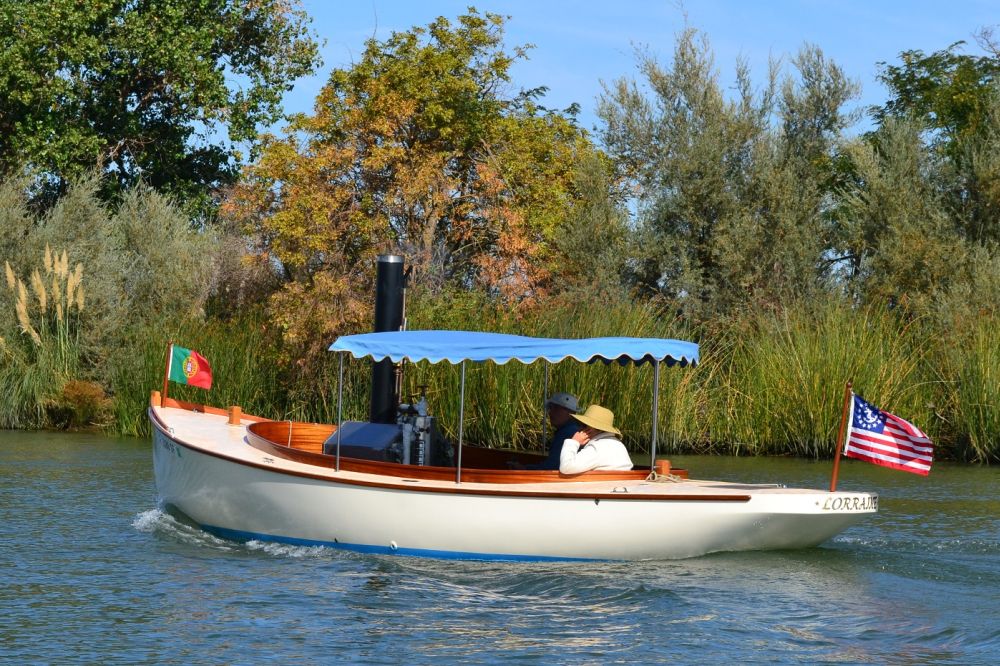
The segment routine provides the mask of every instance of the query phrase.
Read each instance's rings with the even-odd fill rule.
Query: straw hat
[[[596,405],[590,405],[583,415],[573,414],[572,417],[585,425],[604,432],[608,432],[616,434],[620,436],[621,432],[613,426],[614,414],[609,409]]]
[[[560,392],[554,394],[548,398],[545,405],[555,405],[566,409],[573,413],[577,412],[579,408],[577,398],[571,394]]]

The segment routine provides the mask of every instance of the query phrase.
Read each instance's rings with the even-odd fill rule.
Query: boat
[[[691,366],[699,361],[697,344],[675,340],[633,338],[549,339],[475,332],[395,330],[339,337],[330,347],[340,358],[341,384],[345,358],[368,358],[380,365],[423,361],[461,366],[461,403],[457,443],[441,437],[426,401],[392,405],[392,417],[344,422],[341,392],[338,387],[338,423],[320,424],[275,420],[244,414],[239,407],[221,408],[182,402],[153,391],[148,412],[153,429],[155,485],[164,508],[225,539],[270,541],[381,554],[493,560],[634,560],[687,558],[720,551],[791,549],[818,546],[878,509],[878,494],[700,480],[656,457],[656,427],[650,435],[650,464],[623,471],[593,471],[571,476],[552,471],[509,468],[541,457],[529,453],[476,447],[463,442],[466,363],[604,362],[652,364],[654,425],[660,366]],[[373,414],[381,408],[373,387]]]

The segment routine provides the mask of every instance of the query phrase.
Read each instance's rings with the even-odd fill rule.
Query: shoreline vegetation
[[[531,50],[504,44],[505,17],[475,11],[366,42],[354,64],[332,71],[311,115],[294,115],[281,135],[259,132],[280,116],[280,90],[317,66],[315,38],[296,2],[260,0],[252,11],[214,16],[201,4],[180,0],[169,15],[150,17],[139,4],[95,14],[71,0],[29,0],[0,10],[0,27],[18,25],[0,66],[16,74],[0,84],[0,128],[0,216],[0,428],[100,428],[119,435],[146,436],[148,392],[160,386],[168,339],[201,352],[216,376],[212,392],[172,384],[171,396],[279,419],[336,421],[336,358],[325,350],[338,335],[370,331],[376,256],[401,253],[411,269],[406,312],[409,329],[481,330],[551,337],[637,336],[689,339],[701,344],[700,366],[661,371],[658,442],[661,453],[832,457],[846,380],[868,400],[919,425],[935,442],[935,458],[980,463],[1000,462],[1000,94],[1000,49],[988,30],[979,35],[979,54],[968,54],[961,42],[937,53],[903,52],[898,64],[880,64],[889,99],[868,113],[874,129],[860,136],[851,133],[860,112],[847,109],[859,89],[818,47],[807,45],[759,86],[738,63],[735,87],[722,85],[706,36],[683,28],[665,65],[648,53],[637,54],[637,78],[611,82],[598,102],[599,128],[579,128],[575,110],[544,107],[544,88],[515,92],[510,66]],[[468,441],[490,446],[541,447],[544,368],[515,364],[468,367],[465,431]],[[561,364],[552,368],[549,387],[613,409],[631,451],[644,451],[651,433],[652,369]],[[404,367],[404,403],[425,384],[432,410],[451,437],[458,417],[458,369],[417,364]],[[61,36],[81,34],[106,48],[77,67],[38,59],[57,27]],[[347,361],[345,418],[366,417],[369,361]],[[245,65],[254,83],[243,95],[207,66],[219,59]],[[193,134],[195,127],[228,123],[231,143]],[[65,8],[66,29],[46,22],[52,1]],[[86,80],[49,89],[46,83],[82,73]],[[148,27],[157,39],[136,39]]]
[[[659,449],[663,454],[765,455],[830,458],[834,450],[844,383],[850,377],[857,392],[910,417],[936,441],[936,458],[975,462],[996,461],[1000,438],[999,389],[991,379],[1000,376],[1000,332],[993,317],[978,318],[962,331],[945,330],[932,318],[912,319],[885,309],[852,306],[834,299],[751,315],[695,329],[654,305],[625,298],[570,295],[529,316],[518,316],[479,295],[460,293],[445,299],[410,293],[407,304],[409,327],[500,331],[527,335],[671,337],[700,340],[703,361],[695,368],[663,368],[661,373]],[[171,384],[172,397],[219,406],[240,405],[245,412],[277,419],[335,423],[337,368],[333,353],[309,370],[282,361],[280,329],[266,313],[249,308],[229,318],[193,317],[183,321],[151,322],[134,330],[99,379],[73,379],[86,364],[88,351],[68,307],[61,322],[51,305],[48,325],[38,323],[39,346],[27,336],[15,339],[23,350],[38,350],[33,358],[22,357],[6,338],[2,342],[0,425],[10,429],[99,427],[116,434],[145,437],[150,433],[145,413],[150,391],[161,384],[167,335],[197,349],[211,361],[216,383],[211,391]],[[542,437],[543,367],[515,363],[474,365],[467,368],[466,441],[496,447],[539,448]],[[549,389],[575,391],[583,404],[598,403],[613,409],[633,453],[645,451],[651,432],[652,371],[649,367],[550,365]],[[428,399],[446,434],[454,438],[458,412],[458,372],[451,365],[405,364],[403,402],[411,399],[426,384]],[[351,359],[345,361],[345,418],[366,419],[371,362]]]

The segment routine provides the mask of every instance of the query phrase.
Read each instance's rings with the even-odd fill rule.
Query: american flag
[[[883,411],[865,401],[860,396],[854,395],[848,441],[843,451],[846,456],[867,461],[879,465],[923,475],[929,474],[933,458],[933,445],[927,435],[906,420]]]

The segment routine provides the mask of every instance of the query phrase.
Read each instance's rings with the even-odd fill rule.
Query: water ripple
[[[52,435],[40,438],[0,432],[0,569],[8,574],[0,591],[0,663],[166,663],[549,664],[753,663],[910,664],[991,664],[1000,662],[1000,598],[1000,536],[995,469],[937,466],[929,481],[852,465],[844,482],[882,492],[884,510],[820,548],[789,552],[723,553],[682,561],[618,563],[490,563],[367,555],[334,549],[221,540],[153,507],[155,501],[148,443]],[[725,460],[736,479],[814,486],[822,466],[793,461]],[[704,459],[683,466],[704,470],[720,462]]]

